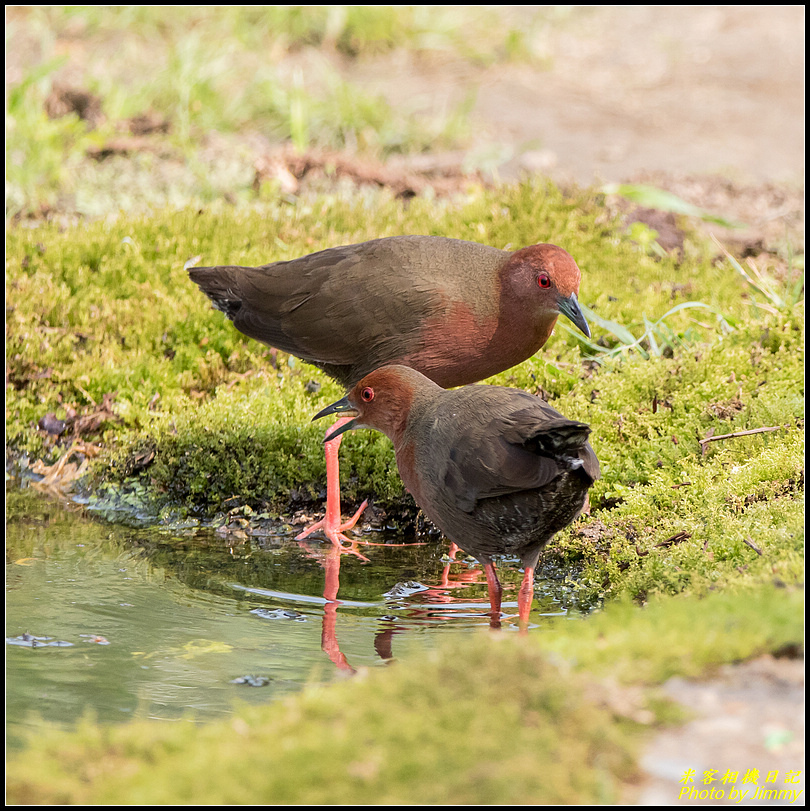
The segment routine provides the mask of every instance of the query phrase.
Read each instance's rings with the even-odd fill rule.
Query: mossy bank
[[[406,204],[382,192],[342,199],[277,200],[256,211],[220,206],[58,227],[13,228],[7,239],[7,447],[17,469],[58,460],[76,438],[101,450],[80,486],[93,505],[121,507],[164,520],[208,519],[229,512],[287,518],[298,508],[316,509],[324,493],[323,426],[309,422],[314,413],[342,394],[336,384],[305,363],[242,337],[188,280],[187,264],[256,264],[298,256],[329,246],[403,233],[439,234],[513,249],[542,240],[564,246],[582,267],[581,300],[591,313],[593,344],[561,325],[539,355],[490,381],[542,394],[568,417],[588,421],[604,475],[591,492],[591,515],[560,536],[545,554],[546,574],[574,577],[581,599],[591,604],[624,591],[643,601],[650,593],[713,588],[720,582],[802,578],[804,298],[776,298],[772,291],[797,288],[797,260],[773,251],[760,271],[769,286],[749,284],[716,245],[683,222],[687,235],[682,250],[668,254],[632,240],[623,223],[610,214],[603,195],[526,182],[494,191],[471,188],[464,198],[445,203],[419,197]],[[347,506],[371,495],[381,515],[413,517],[414,505],[401,486],[388,439],[373,432],[356,432],[342,445],[342,489]]]

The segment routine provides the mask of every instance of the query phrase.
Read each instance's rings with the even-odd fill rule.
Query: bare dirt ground
[[[576,6],[565,21],[537,34],[539,48],[548,56],[543,68],[518,63],[481,72],[462,64],[427,67],[403,52],[353,69],[350,77],[392,100],[424,97],[426,105],[454,107],[474,84],[478,89],[472,114],[475,146],[462,157],[469,163],[496,164],[499,177],[510,180],[524,172],[541,172],[560,183],[651,182],[715,213],[750,225],[744,241],[769,243],[788,234],[803,251],[804,166],[804,6]],[[529,7],[508,7],[515,16]]]
[[[626,180],[642,172],[703,174],[721,172],[740,182],[802,181],[804,168],[804,10],[802,6],[602,6],[577,8],[564,21],[537,35],[541,51],[548,54],[545,69],[517,63],[487,71],[482,82],[471,67],[458,63],[438,71],[413,68],[406,53],[397,54],[386,70],[368,62],[356,69],[370,85],[392,97],[416,96],[457,103],[474,80],[479,87],[473,115],[479,148],[498,143],[516,153],[506,170],[540,169],[560,181]]]
[[[802,659],[775,658],[768,656],[749,662],[722,667],[715,678],[703,681],[669,680],[664,689],[668,696],[690,710],[695,716],[686,725],[657,735],[647,748],[641,762],[646,776],[635,803],[642,805],[803,805],[805,801],[804,747],[804,663]],[[787,794],[781,799],[754,799],[758,789],[768,791],[796,790],[795,801]],[[704,784],[703,775],[716,769],[715,782]],[[748,771],[759,770],[756,782],[745,782]],[[723,783],[727,770],[738,774],[737,779]],[[716,794],[702,800],[699,793],[713,788]],[[694,775],[693,782],[682,782],[688,770]],[[723,791],[722,799],[714,799],[719,791]],[[732,795],[732,787],[740,794]]]
[[[804,251],[804,6],[597,6],[574,7],[534,35],[534,49],[544,55],[543,64],[507,63],[483,68],[468,62],[402,51],[354,62],[318,53],[362,90],[383,95],[393,105],[402,104],[436,116],[453,110],[474,92],[472,146],[464,151],[391,158],[384,168],[350,159],[338,171],[356,182],[375,182],[401,193],[417,193],[428,184],[439,194],[457,189],[464,175],[472,172],[485,179],[514,180],[527,173],[542,173],[560,184],[599,185],[610,182],[648,183],[663,188],[710,212],[748,227],[731,233],[711,226],[724,242],[746,256],[783,248],[788,241],[796,254]],[[532,7],[505,6],[503,11],[517,27]],[[285,166],[299,179],[314,166],[298,164]],[[293,57],[304,70],[311,66],[306,54]],[[274,175],[272,157],[266,167]]]

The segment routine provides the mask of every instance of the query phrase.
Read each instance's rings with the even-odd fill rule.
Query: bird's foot
[[[365,500],[352,517],[341,524],[339,518],[335,519],[328,512],[324,518],[314,523],[296,536],[296,540],[303,540],[316,531],[321,531],[332,544],[345,554],[352,554],[364,561],[369,560],[356,549],[360,541],[347,537],[344,532],[353,528],[367,506],[369,501]]]

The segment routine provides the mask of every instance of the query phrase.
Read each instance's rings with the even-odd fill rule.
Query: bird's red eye
[[[373,389],[370,387],[365,387],[361,392],[361,399],[365,402],[371,402],[374,398],[375,394]]]
[[[551,281],[549,275],[545,273],[541,273],[538,278],[538,285],[543,289],[551,287]]]

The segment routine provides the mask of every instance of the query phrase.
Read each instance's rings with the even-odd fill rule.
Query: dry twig
[[[747,538],[743,538],[743,542],[747,544],[751,548],[759,555],[762,556],[763,554],[762,550],[757,547],[749,537]]]
[[[742,431],[721,435],[714,435],[698,440],[701,446],[701,450],[705,453],[706,446],[709,442],[713,441],[739,437],[761,433],[779,430],[788,426],[777,425],[777,426],[764,427]]]

